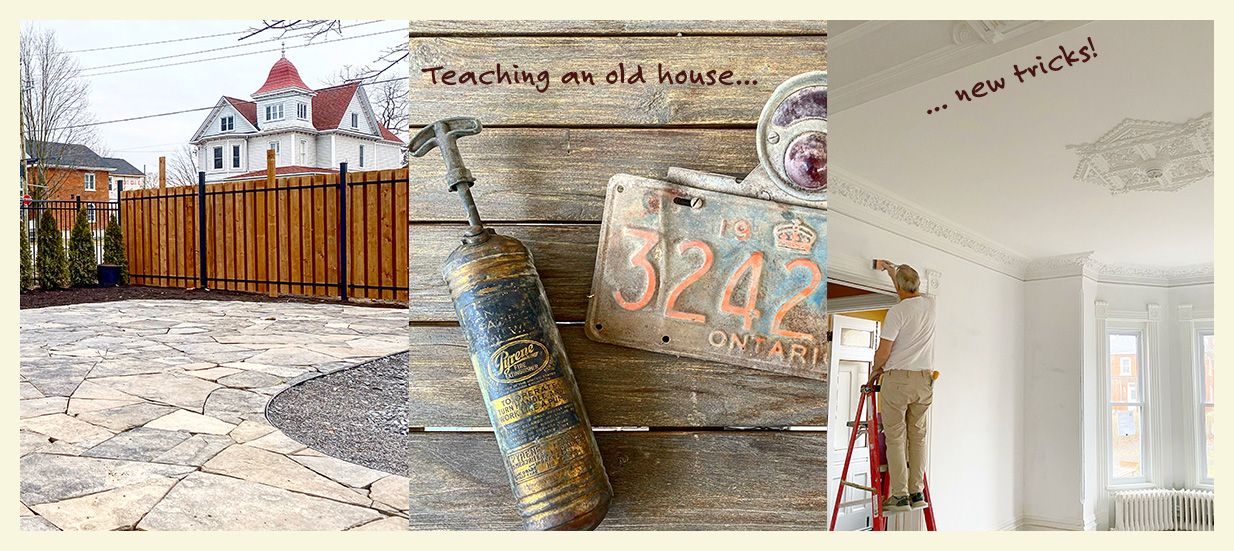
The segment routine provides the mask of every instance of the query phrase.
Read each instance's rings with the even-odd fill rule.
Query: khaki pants
[[[926,453],[926,413],[932,402],[933,379],[930,371],[887,370],[881,377],[881,407],[883,428],[886,438],[889,479],[889,495],[902,496],[923,491]]]

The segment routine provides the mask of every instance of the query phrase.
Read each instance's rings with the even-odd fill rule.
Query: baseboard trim
[[[1021,516],[1019,520],[1019,530],[1026,531],[1090,531],[1095,529],[1096,520],[1094,516],[1083,519],[1076,519],[1068,517],[1053,517],[1041,515],[1026,515]]]

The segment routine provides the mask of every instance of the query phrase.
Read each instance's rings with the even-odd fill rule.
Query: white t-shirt
[[[933,371],[933,363],[935,316],[935,301],[924,295],[903,300],[889,310],[884,321],[881,338],[895,341],[884,370],[914,370]]]

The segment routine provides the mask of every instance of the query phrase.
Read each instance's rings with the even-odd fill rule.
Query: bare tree
[[[180,149],[167,156],[166,165],[166,186],[170,187],[181,186],[194,186],[198,184],[198,171],[196,163],[197,148],[190,144],[183,144]],[[160,185],[157,166],[145,174],[142,185],[142,189],[156,188]]]
[[[89,111],[89,82],[79,77],[81,70],[77,60],[60,47],[53,30],[43,29],[28,24],[22,27],[19,44],[21,129],[24,158],[39,160],[27,167],[27,181],[30,185],[29,193],[36,198],[52,197],[64,182],[67,172],[54,170],[56,162],[65,156],[69,144],[83,145],[97,150],[99,146],[97,133],[92,125],[95,119]]]
[[[263,20],[262,25],[249,28],[250,33],[239,40],[243,40],[262,33],[277,34],[281,37],[292,31],[306,31],[308,42],[325,35],[332,33],[343,35],[343,26],[341,20]],[[373,80],[409,57],[409,43],[406,39],[382,50],[374,62],[380,68],[374,69],[364,67],[364,73],[360,76],[365,80]]]

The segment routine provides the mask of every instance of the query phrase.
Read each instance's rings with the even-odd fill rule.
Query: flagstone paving
[[[294,383],[404,350],[407,346],[406,314],[404,310],[346,305],[160,300],[135,300],[21,310],[20,522],[22,530],[406,530],[409,479],[327,456],[288,437],[268,422],[263,411],[271,397]]]

